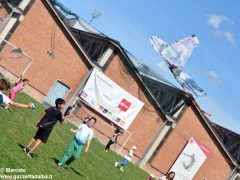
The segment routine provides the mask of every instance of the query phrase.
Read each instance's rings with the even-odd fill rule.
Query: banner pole
[[[121,147],[119,151],[118,152],[119,155],[122,150],[124,146],[125,147],[126,144],[132,135],[132,133],[128,131],[127,131],[130,135],[129,136],[122,146]]]

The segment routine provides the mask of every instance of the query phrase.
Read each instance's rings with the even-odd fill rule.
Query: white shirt
[[[3,104],[7,105],[8,104],[12,101],[6,96],[6,95],[1,92],[0,91],[0,95],[2,95],[3,99]]]
[[[128,160],[129,161],[131,161],[131,159],[133,155],[133,150],[131,148],[128,153],[129,154],[126,154],[124,158]]]
[[[162,176],[162,178],[161,176],[159,180],[167,180],[166,176]]]
[[[90,128],[85,124],[81,124],[79,127],[79,131],[75,134],[77,135],[75,136],[79,143],[84,144],[87,142],[85,141],[91,140],[93,136],[93,130]]]
[[[114,133],[110,139],[111,141],[116,142],[117,140],[117,138],[119,134],[114,132]]]

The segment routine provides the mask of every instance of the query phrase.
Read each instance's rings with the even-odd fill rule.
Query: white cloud
[[[236,40],[233,35],[233,34],[228,31],[226,31],[225,30],[224,35],[227,41],[231,43],[233,46],[237,46]]]
[[[235,24],[235,22],[229,18],[225,16],[221,15],[217,15],[211,14],[213,15],[208,15],[208,17],[207,24],[214,28],[216,30],[213,33],[213,35],[217,37],[221,37],[225,38],[228,42],[234,46],[237,46],[237,42],[232,33],[228,31],[225,31],[219,30],[220,23],[221,24],[224,22],[228,24]]]
[[[222,15],[217,15],[211,14],[213,15],[208,15],[208,17],[207,24],[208,24],[212,27],[216,29],[218,29],[221,23],[225,22],[227,23],[234,24],[234,21],[233,21],[227,17]]]
[[[218,31],[214,31],[213,34],[214,36],[218,37],[222,36],[222,32],[217,30]]]
[[[234,37],[234,36],[231,32],[227,31],[220,31],[218,30],[213,32],[214,36],[218,37],[222,37],[226,39],[228,42],[234,46],[237,46],[237,42],[235,38]]]
[[[208,72],[207,70],[206,75],[209,75],[207,76],[214,79],[218,79],[218,75],[215,71],[211,70],[209,71]]]
[[[215,83],[220,83],[220,80],[218,75],[217,72],[216,72],[213,70],[208,70],[210,71],[206,71],[205,74],[207,77]]]

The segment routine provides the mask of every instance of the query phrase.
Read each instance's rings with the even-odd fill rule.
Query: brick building
[[[128,130],[132,135],[125,146],[128,150],[132,145],[136,145],[138,149],[135,154],[135,162],[142,168],[152,168],[163,174],[168,172],[192,136],[208,147],[211,151],[209,155],[194,177],[194,179],[231,179],[238,171],[238,164],[221,141],[212,127],[211,123],[204,115],[195,103],[193,97],[186,96],[183,92],[176,87],[165,80],[147,66],[142,64],[116,41],[104,35],[82,20],[76,15],[55,0],[20,0],[18,1],[4,1],[0,7],[1,13],[4,17],[0,26],[0,38],[4,39],[19,48],[31,58],[25,56],[18,58],[11,57],[11,46],[4,41],[0,41],[1,58],[0,65],[0,71],[7,77],[14,79],[24,72],[24,76],[30,80],[30,85],[27,89],[27,93],[39,101],[51,105],[56,97],[63,97],[70,104],[75,101],[77,94],[81,91],[91,72],[92,68],[96,68],[101,71],[113,81],[139,99],[144,103],[144,107],[140,111]],[[103,133],[105,137],[109,137],[112,133],[109,129],[109,120],[104,117],[86,105],[85,106],[86,110],[90,113],[98,117],[99,120],[96,126],[96,131]],[[81,108],[76,110],[76,117],[83,118],[85,112]],[[127,135],[118,143],[122,146],[127,139]],[[72,18],[65,18],[64,13],[70,14]]]

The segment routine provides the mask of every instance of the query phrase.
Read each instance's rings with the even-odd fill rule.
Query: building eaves
[[[110,42],[116,42],[114,43],[121,45],[119,44],[121,43],[116,40],[108,37],[102,36],[92,32],[87,32],[83,30],[77,29],[72,27],[68,28],[72,31],[77,32],[81,34],[86,34],[84,35],[90,36],[99,40],[100,40],[113,44]]]
[[[209,120],[214,130],[217,134],[219,137],[221,141],[225,146],[228,150],[229,152],[236,161],[238,163],[240,163],[240,144],[240,135],[228,129],[217,124],[212,122]]]

